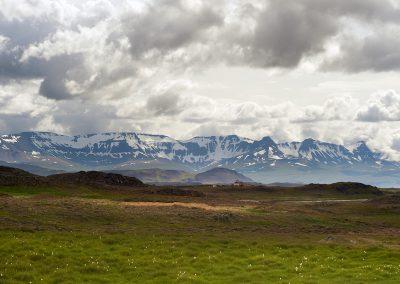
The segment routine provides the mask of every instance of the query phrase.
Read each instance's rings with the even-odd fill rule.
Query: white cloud
[[[357,115],[357,119],[361,121],[373,122],[386,121],[400,121],[400,94],[396,93],[396,92],[392,90],[387,92],[379,93],[372,95],[368,101],[366,106],[364,106],[358,111]]]
[[[55,106],[54,102],[43,97],[37,95],[37,90],[40,82],[36,81],[27,81],[20,85],[9,85],[3,86],[0,90],[0,114],[11,114],[28,115],[34,117],[42,113],[48,112]]]
[[[354,110],[358,107],[359,103],[351,97],[348,96],[344,97],[338,97],[329,99],[322,105],[312,105],[305,107],[301,113],[292,121],[301,123],[310,122],[314,122],[334,120],[352,120],[354,117]]]

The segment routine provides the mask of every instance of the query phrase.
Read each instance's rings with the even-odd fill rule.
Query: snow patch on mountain
[[[87,168],[99,167],[130,166],[150,165],[164,163],[187,166],[194,170],[206,169],[210,167],[231,167],[239,170],[244,169],[251,171],[256,171],[296,166],[301,167],[305,166],[311,168],[327,166],[355,167],[359,165],[393,169],[400,168],[399,163],[384,160],[380,154],[372,151],[365,142],[360,142],[350,148],[339,145],[308,139],[301,142],[290,142],[277,144],[269,137],[265,137],[259,140],[252,140],[234,135],[222,136],[203,136],[181,141],[167,136],[128,132],[104,133],[69,136],[46,132],[24,132],[20,133],[0,136],[0,160],[12,162],[46,163],[50,165],[57,164],[68,168],[79,166]]]
[[[285,156],[290,157],[295,157],[295,158],[299,157],[299,148],[301,144],[301,142],[292,142],[288,143],[283,143],[277,144],[279,149]]]

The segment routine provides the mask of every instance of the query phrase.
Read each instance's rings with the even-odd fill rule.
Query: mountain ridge
[[[9,163],[22,163],[40,166],[46,168],[66,171],[89,170],[163,168],[199,172],[218,167],[222,167],[235,170],[250,177],[255,181],[268,182],[325,182],[320,172],[330,178],[329,173],[337,172],[337,178],[328,181],[342,181],[348,179],[358,181],[367,174],[371,179],[374,175],[382,179],[393,178],[394,174],[400,171],[400,162],[385,159],[382,154],[371,150],[365,142],[359,142],[353,147],[346,147],[342,145],[320,141],[309,138],[299,142],[290,142],[276,143],[271,137],[266,136],[258,140],[249,139],[235,135],[217,136],[198,136],[185,140],[178,140],[165,135],[161,135],[130,132],[108,132],[69,136],[48,132],[37,132],[33,131],[0,136],[0,160]],[[288,180],[292,175],[297,179],[301,175],[309,172],[310,180]],[[315,173],[316,179],[312,178],[311,173]]]

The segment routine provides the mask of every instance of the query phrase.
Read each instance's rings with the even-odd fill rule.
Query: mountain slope
[[[195,177],[195,180],[203,184],[231,184],[237,181],[239,181],[247,183],[254,183],[254,181],[247,177],[233,170],[228,169],[224,168],[215,168],[205,172],[197,174]]]
[[[60,170],[49,169],[34,165],[18,163],[9,163],[1,161],[0,162],[0,166],[10,167],[20,169],[33,174],[42,176],[46,176],[56,174],[64,172]]]
[[[200,173],[191,173],[183,171],[171,170],[154,169],[132,170],[114,170],[109,172],[121,174],[125,176],[129,176],[137,178],[146,183],[159,184],[231,184],[236,181],[240,181],[250,183],[255,183],[251,179],[233,170],[222,168],[216,168]]]
[[[223,136],[203,136],[181,141],[162,135],[153,135],[130,132],[108,133],[68,136],[45,132],[24,132],[17,134],[4,135],[0,137],[0,161],[15,164],[27,164],[44,168],[66,171],[89,170],[127,170],[150,169],[174,170],[189,172],[201,172],[217,167],[229,168],[251,177],[259,182],[298,182],[302,183],[315,182],[362,181],[366,178],[377,185],[400,186],[398,175],[400,171],[400,163],[386,159],[379,153],[373,152],[364,141],[349,148],[340,145],[309,139],[299,142],[276,143],[268,136],[257,141],[233,135]]]
[[[99,185],[122,186],[129,186],[133,187],[140,186],[145,186],[141,181],[134,177],[129,177],[118,174],[93,171],[86,172],[84,171],[74,173],[66,173],[53,175],[46,177],[46,181],[47,181],[53,184],[62,184],[85,185]]]
[[[195,174],[183,171],[177,170],[169,170],[159,169],[151,169],[129,170],[113,170],[108,172],[117,173],[126,176],[134,177],[140,180],[145,183],[160,184],[170,184],[174,183],[179,184],[189,184],[196,183],[195,178]]]
[[[0,139],[0,160],[10,162],[24,162],[68,170],[74,168],[89,168],[104,167],[116,165],[123,166],[135,166],[135,162],[143,163],[153,161],[173,162],[192,165],[196,168],[205,167],[220,159],[232,157],[249,150],[252,140],[244,139],[234,135],[226,136],[197,137],[186,141],[178,141],[163,135],[154,135],[131,133],[107,133],[71,136],[67,136],[44,132],[24,132],[19,134],[3,135]]]
[[[10,186],[14,185],[29,186],[43,185],[46,184],[45,178],[30,173],[20,169],[8,167],[0,166],[0,185],[3,186]]]
[[[12,186],[16,185],[27,186],[34,186],[41,185],[45,186],[52,185],[65,185],[69,184],[74,186],[79,185],[96,185],[123,186],[138,187],[145,186],[141,181],[133,177],[129,177],[118,174],[100,172],[94,171],[84,172],[84,171],[73,173],[65,173],[52,175],[45,177],[35,175],[20,169],[9,167],[0,166],[0,186]]]

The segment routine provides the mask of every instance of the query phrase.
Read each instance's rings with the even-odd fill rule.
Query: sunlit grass
[[[185,197],[108,191],[104,189],[76,188],[56,188],[2,187],[1,192],[13,196],[0,198],[0,283],[136,283],[169,283],[173,282],[194,283],[361,283],[369,282],[400,283],[400,251],[397,233],[400,227],[399,208],[395,203],[388,206],[378,206],[374,203],[364,202],[326,204],[284,203],[249,203],[255,207],[239,207],[244,210],[229,212],[211,211],[176,206],[166,207],[139,207],[126,205],[126,200],[169,202],[179,200],[195,202],[206,202],[210,200],[217,204],[234,200],[230,194],[219,196],[220,200],[210,197],[199,199]],[[258,199],[260,192],[243,192],[239,199]],[[242,206],[239,201],[232,206]]]
[[[337,245],[326,245],[315,243],[289,245],[285,242],[269,238],[253,240],[247,239],[229,239],[222,236],[193,235],[169,236],[114,234],[108,235],[44,232],[29,233],[25,232],[1,232],[0,237],[0,281],[12,283],[17,282],[58,282],[65,281],[71,283],[84,281],[117,283],[122,282],[149,281],[163,283],[179,280],[198,283],[217,282],[241,282],[262,283],[266,281],[283,282],[342,282],[349,281],[353,283],[369,281],[395,282],[400,281],[400,252],[378,247],[356,247]]]

